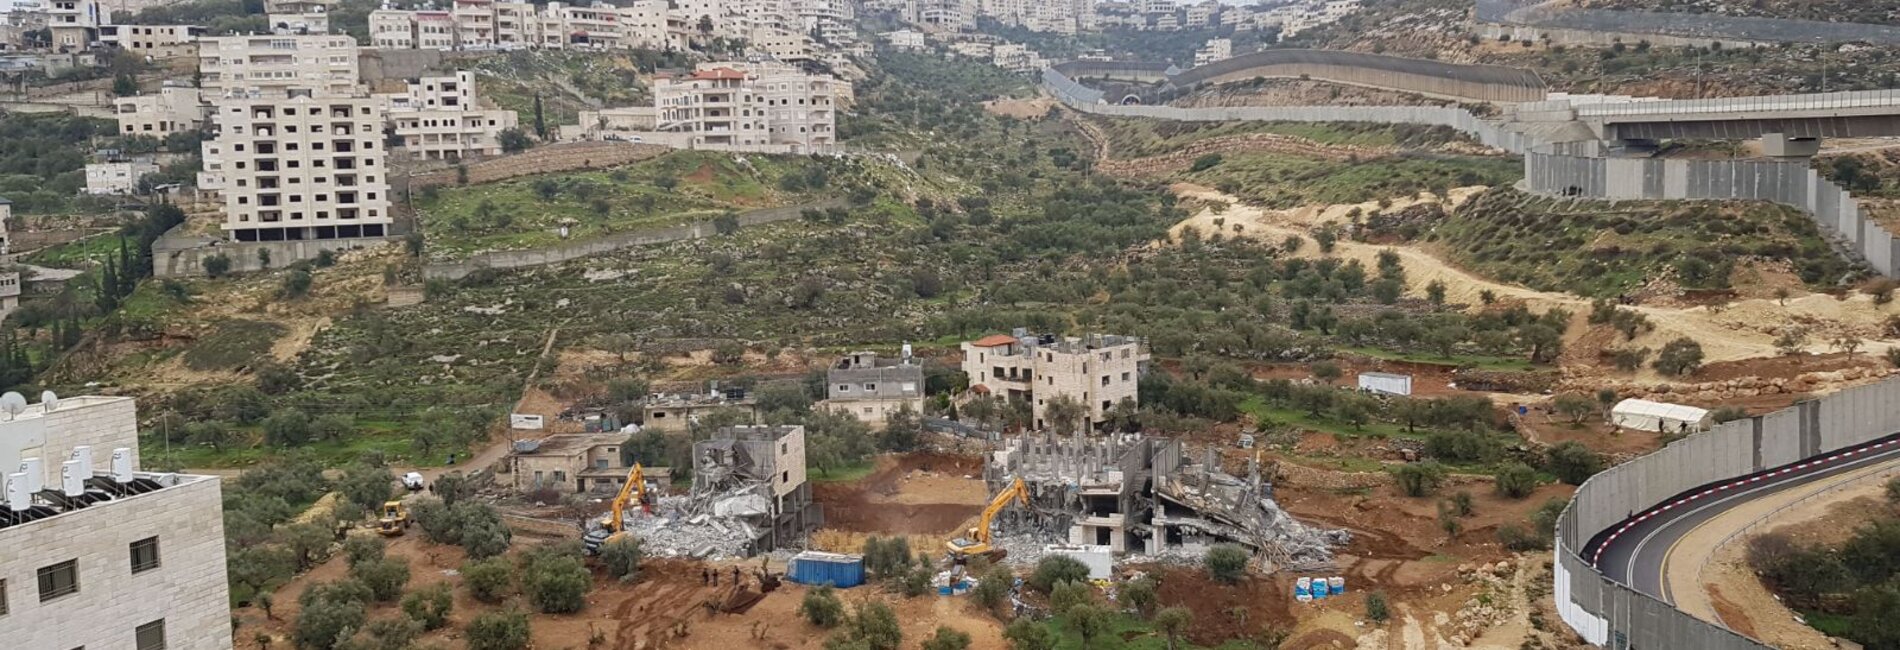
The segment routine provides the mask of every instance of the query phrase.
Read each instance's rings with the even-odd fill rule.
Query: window
[[[38,582],[41,603],[47,601],[77,592],[79,588],[77,577],[77,560],[70,560],[38,569]]]
[[[838,392],[843,393],[847,393],[851,391],[851,385],[847,384],[838,384]]]
[[[1131,377],[1131,372],[1121,372],[1121,381],[1126,382],[1130,381]]]
[[[165,624],[163,618],[137,627],[135,631],[136,650],[163,650],[167,647],[165,639]]]
[[[9,612],[7,600],[6,584],[6,580],[0,580],[0,616],[4,616]]]
[[[874,392],[876,389],[876,384],[872,383],[866,383],[863,385],[866,392]]]
[[[566,483],[566,472],[562,470],[557,470],[553,472],[554,483]]]
[[[1101,386],[1109,386],[1111,381],[1111,376],[1107,375],[1103,375],[1100,380]]]
[[[154,536],[136,541],[130,544],[131,572],[136,574],[158,568],[160,564],[160,558],[158,538]]]

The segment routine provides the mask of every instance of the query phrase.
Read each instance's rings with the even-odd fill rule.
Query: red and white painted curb
[[[1638,524],[1676,508],[1688,505],[1702,499],[1736,488],[1759,483],[1763,481],[1821,465],[1825,465],[1899,445],[1900,438],[1809,459],[1798,463],[1707,488],[1697,493],[1680,497],[1666,504],[1652,508],[1635,517],[1628,519],[1598,545],[1590,561],[1591,566],[1597,566],[1603,552],[1621,535]]]

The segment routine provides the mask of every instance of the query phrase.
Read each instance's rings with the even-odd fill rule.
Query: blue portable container
[[[1312,596],[1316,599],[1321,599],[1329,597],[1329,583],[1323,578],[1312,580],[1311,587]]]
[[[863,584],[865,575],[862,556],[807,551],[793,556],[787,578],[793,582],[810,585],[829,584],[839,588],[851,588]]]

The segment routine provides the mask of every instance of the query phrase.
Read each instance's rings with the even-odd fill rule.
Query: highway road
[[[1664,564],[1679,541],[1699,525],[1747,502],[1868,467],[1900,460],[1900,437],[1889,437],[1872,444],[1726,482],[1718,486],[1707,486],[1670,499],[1668,509],[1641,514],[1612,529],[1617,531],[1607,539],[1585,550],[1584,557],[1595,556],[1595,563],[1605,576],[1669,603],[1676,603],[1665,578]]]

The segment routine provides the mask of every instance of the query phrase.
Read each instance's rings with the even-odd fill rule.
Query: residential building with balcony
[[[1138,384],[1151,358],[1142,339],[1116,335],[1091,335],[1083,337],[1058,337],[1054,335],[1032,335],[1020,329],[1010,335],[998,334],[963,343],[963,367],[973,391],[1003,399],[1028,401],[1032,405],[1033,427],[1040,430],[1053,426],[1046,416],[1049,402],[1064,396],[1083,406],[1083,425],[1092,427],[1104,421],[1106,413],[1123,400],[1138,400]]]
[[[268,21],[272,30],[288,33],[313,34],[323,34],[329,32],[329,14],[336,0],[266,0],[265,7]]]
[[[292,88],[336,95],[345,95],[355,92],[359,79],[358,46],[350,36],[321,34],[270,34],[260,35],[216,37],[202,39],[199,52],[200,84],[213,103],[228,91],[243,95],[282,96]]]
[[[449,160],[496,156],[502,153],[499,140],[500,131],[517,126],[518,117],[514,111],[484,108],[479,103],[474,73],[459,70],[455,75],[422,78],[408,84],[407,92],[377,95],[384,103],[385,116],[395,140],[400,143],[401,153],[412,159]]]
[[[849,94],[839,81],[828,75],[812,75],[780,63],[745,64],[728,62],[707,64],[687,76],[659,78],[654,85],[659,131],[691,134],[688,145],[751,147],[779,144],[794,152],[812,152],[836,143],[835,120],[841,94]]]
[[[0,635],[11,648],[163,648],[169,650],[227,650],[233,647],[219,478],[139,470],[135,404],[130,397],[85,397],[43,401],[0,423],[0,467],[8,468],[0,517],[0,609]]]
[[[225,222],[221,225],[231,239],[239,242],[329,239],[385,236],[392,219],[386,174],[383,129],[385,121],[381,99],[299,92],[286,97],[228,95],[215,102],[217,137],[204,145],[205,171],[200,174],[200,186],[215,189],[224,201]]]

